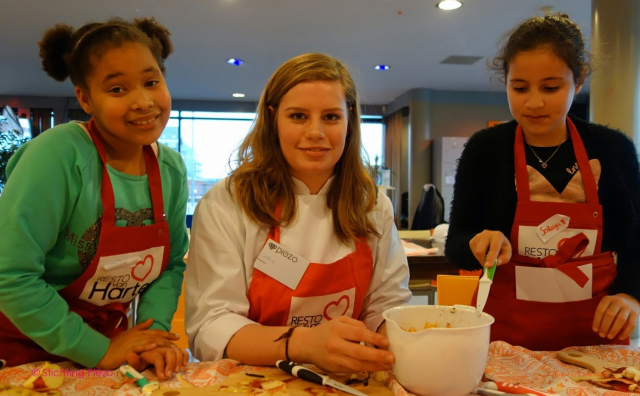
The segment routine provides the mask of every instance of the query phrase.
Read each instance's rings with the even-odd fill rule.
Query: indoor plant
[[[4,117],[0,116],[0,193],[1,193],[7,180],[6,175],[6,168],[10,158],[22,144],[30,139],[21,137],[18,132],[11,129],[8,122]]]

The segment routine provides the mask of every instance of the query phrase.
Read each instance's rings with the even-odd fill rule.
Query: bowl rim
[[[386,309],[382,314],[384,320],[392,323],[402,330],[394,321],[390,320],[388,316],[391,312],[395,311],[419,309],[449,308],[455,308],[475,314],[475,308],[470,306],[462,305],[404,305],[402,306],[398,306]],[[413,333],[406,331],[405,332],[411,335],[416,335],[420,333],[424,330],[443,331],[462,331],[490,326],[495,322],[495,317],[482,311],[481,315],[489,318],[490,322],[478,325],[465,327],[445,328],[438,327],[434,328],[420,330]]]

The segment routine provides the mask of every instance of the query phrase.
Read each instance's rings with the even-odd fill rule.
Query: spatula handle
[[[576,365],[587,369],[595,373],[601,373],[606,368],[616,369],[623,366],[608,362],[588,355],[578,351],[559,351],[556,356],[560,361],[570,364]]]

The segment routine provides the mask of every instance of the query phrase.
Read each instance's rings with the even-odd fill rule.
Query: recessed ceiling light
[[[382,64],[374,66],[374,69],[377,70],[381,71],[385,71],[390,69],[390,66]]]
[[[244,98],[245,96],[245,94],[243,93],[233,93],[232,96],[238,98]]]
[[[442,0],[444,1],[440,1],[437,5],[438,8],[444,10],[454,10],[459,8],[462,6],[462,2],[458,0]]]
[[[234,58],[232,58],[227,60],[227,63],[232,65],[239,66],[243,64],[244,62],[243,60]]]
[[[553,6],[545,6],[540,9],[544,14],[545,15],[550,15],[552,14],[554,10]]]

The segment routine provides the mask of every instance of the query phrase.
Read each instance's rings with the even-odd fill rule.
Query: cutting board
[[[244,372],[231,374],[224,382],[211,386],[206,387],[159,389],[153,392],[151,396],[198,396],[205,395],[228,396],[247,394],[251,394],[253,389],[246,382],[266,380],[277,380],[285,383],[287,394],[293,396],[353,396],[330,387],[315,384],[294,377],[280,370],[275,369],[259,372],[264,378],[249,376]],[[368,387],[361,384],[354,384],[349,386],[370,396],[393,396],[392,392],[379,382],[375,380],[372,375],[368,382]],[[349,376],[340,376],[331,374],[330,377],[343,383],[351,377]],[[272,392],[264,393],[264,396],[274,395],[280,389],[276,389]],[[253,385],[259,386],[258,382]]]
[[[579,366],[587,369],[595,373],[602,373],[606,369],[616,370],[615,369],[629,366],[615,364],[583,353],[578,351],[561,351],[557,353],[557,358],[562,362]]]

